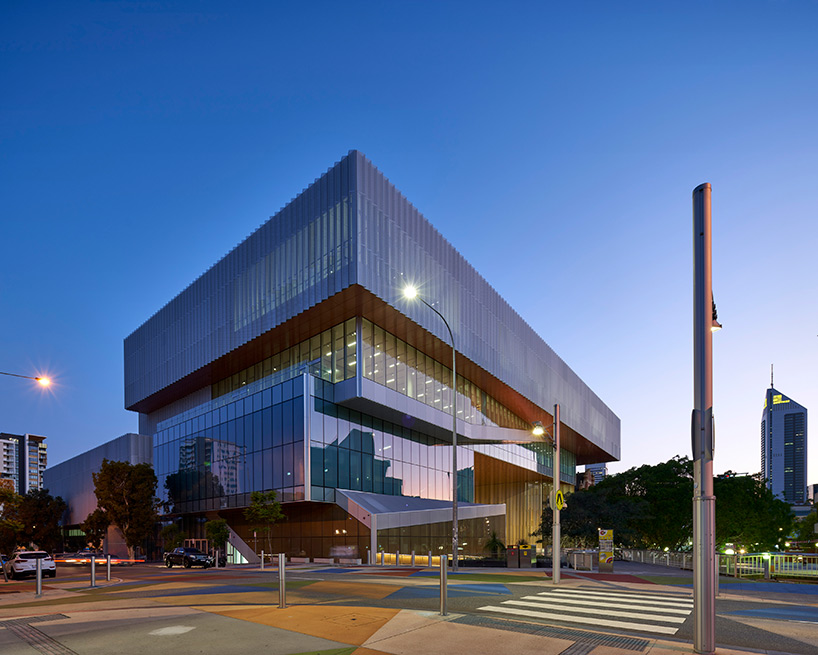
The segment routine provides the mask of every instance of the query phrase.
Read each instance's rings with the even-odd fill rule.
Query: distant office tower
[[[43,473],[47,464],[46,437],[28,434],[18,435],[0,433],[0,449],[2,456],[0,463],[0,486],[10,489],[19,494],[24,494],[31,490],[43,488]]]
[[[603,480],[608,475],[607,467],[607,463],[600,463],[594,464],[586,465],[585,470],[593,475],[594,483],[597,484]]]
[[[761,437],[761,469],[769,487],[775,496],[793,505],[805,505],[807,497],[807,409],[781,393],[771,386],[767,391],[760,429]]]

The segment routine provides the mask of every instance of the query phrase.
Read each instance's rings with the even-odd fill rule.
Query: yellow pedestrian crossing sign
[[[558,511],[562,510],[567,506],[564,497],[562,490],[557,490],[556,495],[555,502],[555,506]]]

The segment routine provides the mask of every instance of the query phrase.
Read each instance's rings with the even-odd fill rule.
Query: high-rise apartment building
[[[17,435],[5,433],[0,433],[0,484],[20,494],[25,494],[29,491],[43,488],[43,474],[47,465],[47,453],[45,441],[46,437],[31,434]]]
[[[589,464],[585,466],[585,470],[592,475],[594,480],[594,484],[597,484],[603,480],[608,475],[607,464],[605,463],[598,463],[594,464]]]
[[[793,505],[804,505],[807,500],[807,409],[778,391],[771,385],[766,394],[760,429],[761,443],[761,469],[769,487],[775,496]]]
[[[223,516],[235,533],[230,542],[250,560],[255,529],[243,516],[253,491],[276,490],[288,520],[275,525],[273,551],[324,557],[340,551],[366,559],[366,551],[442,553],[452,548],[453,493],[459,502],[459,547],[461,554],[480,554],[493,531],[508,544],[527,539],[540,524],[543,503],[554,483],[573,490],[577,465],[619,459],[620,420],[366,157],[353,150],[125,339],[125,407],[139,413],[139,432],[153,437],[155,466],[164,507],[191,537],[201,537],[202,519]],[[561,466],[554,472],[552,445],[530,434],[535,421],[550,426],[556,402],[561,408]],[[402,290],[412,283],[424,301],[405,299]],[[453,421],[457,431],[456,470],[453,474]],[[452,379],[452,337],[455,343],[457,377]]]

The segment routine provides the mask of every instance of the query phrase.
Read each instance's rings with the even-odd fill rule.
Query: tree
[[[108,516],[112,524],[116,526],[124,536],[130,558],[134,560],[134,551],[153,531],[158,517],[157,513],[159,502],[155,495],[157,479],[151,465],[146,463],[134,464],[104,459],[99,472],[93,474],[93,478],[98,505]]]
[[[60,522],[68,506],[61,497],[53,497],[49,494],[47,489],[32,489],[20,499],[16,512],[21,528],[18,534],[18,541],[27,544],[35,544],[38,548],[49,551],[55,550],[61,538]]]
[[[223,550],[230,534],[230,530],[225,519],[218,518],[206,522],[204,526],[206,536],[214,548]]]
[[[613,488],[597,486],[571,493],[566,499],[567,506],[560,514],[561,533],[563,538],[582,548],[594,547],[598,539],[598,528],[613,529],[618,544],[630,546],[641,538],[639,523],[643,516],[647,514],[647,504],[645,499],[618,494]],[[531,535],[541,537],[538,541],[548,543],[552,533],[553,511],[547,504],[543,509],[540,528]]]
[[[687,546],[692,538],[693,520],[692,516],[693,470],[692,461],[685,457],[677,456],[668,461],[654,465],[644,465],[607,478],[593,488],[597,493],[606,492],[610,498],[625,496],[643,501],[640,508],[640,517],[630,525],[633,529],[633,545],[648,548],[679,550]],[[616,540],[621,540],[615,531]]]
[[[182,545],[186,538],[186,534],[181,530],[177,524],[172,523],[163,527],[160,534],[166,551],[172,550]]]
[[[496,531],[492,531],[489,539],[484,546],[484,550],[489,550],[494,558],[500,558],[501,554],[507,549],[498,536]]]
[[[266,533],[268,548],[268,552],[272,552],[272,529],[274,524],[278,521],[284,518],[280,503],[276,500],[277,496],[276,492],[272,490],[267,492],[255,491],[251,492],[251,504],[245,509],[244,514],[245,518],[253,525],[254,529],[259,530]]]
[[[106,535],[110,524],[110,520],[107,514],[104,510],[97,508],[87,516],[85,520],[80,527],[86,535],[87,543],[95,550],[99,550]]]
[[[732,543],[751,552],[782,548],[793,527],[793,516],[789,505],[783,501],[776,498],[760,476],[732,476],[714,479],[714,494],[716,498],[716,539],[718,544]]]
[[[812,512],[797,523],[795,530],[796,539],[803,544],[799,544],[799,550],[814,550],[818,551],[818,534],[815,530],[818,523],[818,510],[813,510]]]
[[[19,536],[23,528],[23,526],[19,519],[18,512],[21,496],[10,489],[4,487],[0,487],[0,552],[5,553],[12,553],[19,543]]]

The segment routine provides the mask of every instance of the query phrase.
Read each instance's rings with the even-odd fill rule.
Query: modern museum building
[[[261,549],[309,557],[345,556],[366,559],[369,551],[450,553],[452,546],[452,493],[457,488],[460,555],[481,555],[493,533],[505,543],[531,542],[555,476],[551,441],[530,435],[537,421],[551,430],[555,404],[560,404],[560,483],[566,491],[573,489],[577,465],[618,460],[620,453],[620,420],[364,155],[353,150],[125,339],[125,407],[139,413],[139,433],[153,437],[153,459],[166,521],[177,521],[189,537],[202,537],[205,520],[223,517],[232,530],[231,546],[236,556],[250,561]],[[244,517],[252,491],[275,490],[286,518],[275,525],[269,542]],[[452,483],[453,423],[457,431],[456,484]],[[456,380],[452,379],[452,339],[456,358]],[[417,298],[406,298],[404,288],[415,287]]]

